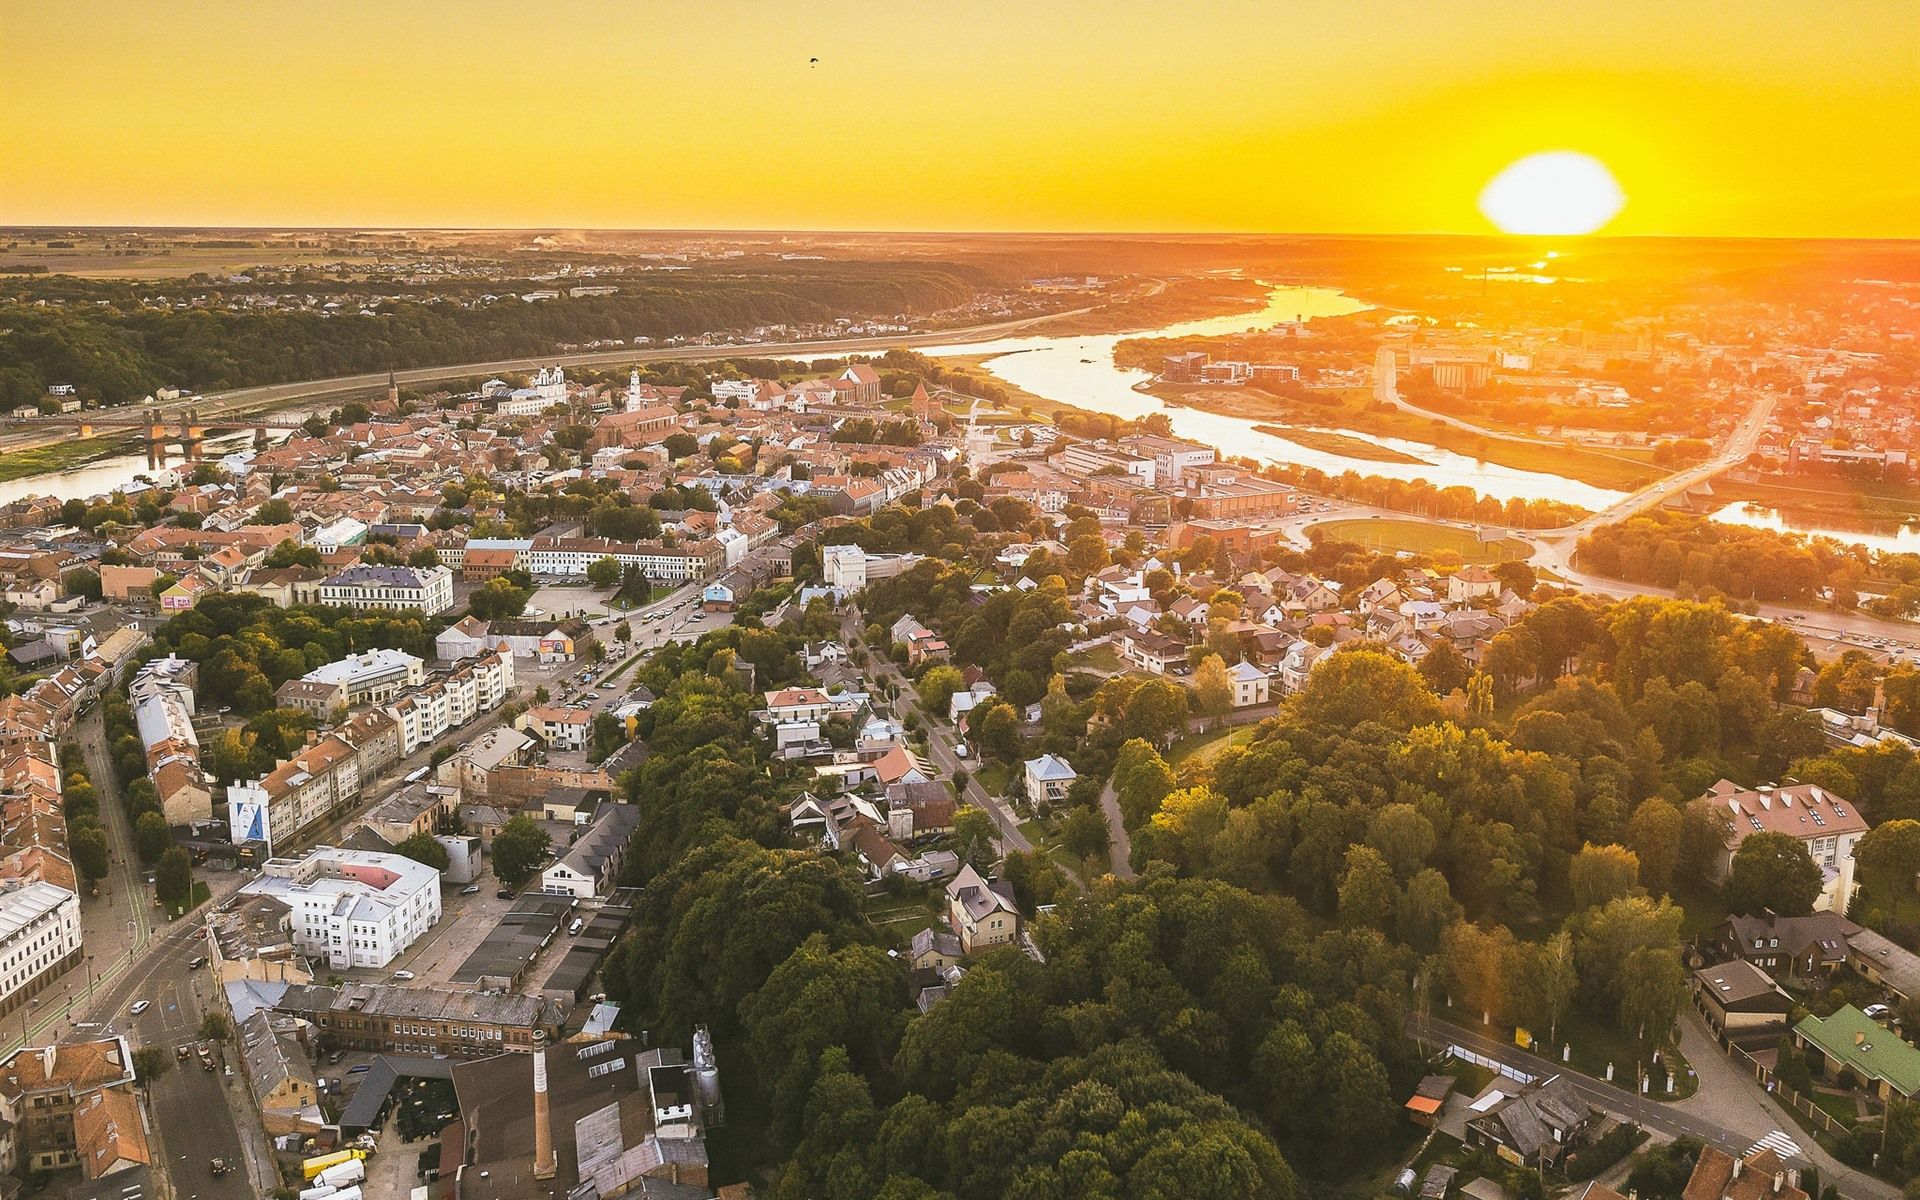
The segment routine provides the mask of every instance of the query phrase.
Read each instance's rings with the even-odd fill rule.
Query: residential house
[[[1018,936],[1020,918],[1011,884],[1000,880],[990,883],[978,874],[971,865],[964,865],[946,887],[946,914],[949,927],[959,940],[963,953],[970,955],[986,948],[1012,943]]]
[[[1603,1115],[1563,1076],[1555,1075],[1533,1083],[1507,1096],[1467,1122],[1467,1144],[1492,1147],[1499,1158],[1521,1167],[1553,1166],[1588,1133]]]
[[[1753,916],[1734,915],[1723,922],[1716,933],[1719,952],[1748,962],[1776,978],[1784,978],[1800,984],[1827,978],[1849,959],[1849,939],[1862,928],[1838,912],[1817,912],[1801,917],[1780,917],[1768,910]]]
[[[1733,859],[1745,837],[1757,832],[1783,833],[1801,842],[1823,875],[1823,888],[1815,907],[1823,911],[1846,912],[1853,894],[1853,847],[1869,826],[1852,803],[1816,784],[1764,785],[1750,789],[1723,778],[1693,803],[1713,815],[1724,827],[1723,852],[1713,861],[1716,880],[1726,879]]]
[[[1713,1145],[1702,1146],[1682,1195],[1683,1200],[1809,1200],[1808,1194],[1798,1186],[1798,1171],[1787,1167],[1776,1152],[1763,1143],[1750,1149],[1739,1160]]]
[[[1063,759],[1049,753],[1024,763],[1023,776],[1027,799],[1036,807],[1047,807],[1064,803],[1077,776],[1072,766]]]
[[[1825,1019],[1809,1013],[1793,1028],[1795,1046],[1812,1052],[1820,1077],[1837,1086],[1859,1088],[1883,1102],[1894,1099],[1911,1100],[1920,1090],[1920,1050],[1851,1005],[1844,1005]]]
[[[1764,970],[1743,959],[1735,959],[1728,962],[1707,966],[1694,972],[1692,980],[1695,1004],[1716,1034],[1724,1039],[1751,1042],[1757,1038],[1771,1046],[1785,1029],[1793,1002]]]

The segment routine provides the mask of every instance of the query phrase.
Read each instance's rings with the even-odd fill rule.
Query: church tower
[[[388,403],[397,407],[399,402],[399,389],[394,371],[390,367],[387,394]]]
[[[639,371],[635,368],[631,371],[625,399],[625,412],[632,413],[639,411],[641,407],[640,380]]]

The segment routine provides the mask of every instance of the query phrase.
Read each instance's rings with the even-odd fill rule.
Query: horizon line
[[[1862,244],[1920,242],[1920,235],[1881,234],[1852,236],[1800,234],[1664,234],[1654,233],[1559,235],[1524,235],[1499,232],[1417,231],[1394,232],[1247,230],[999,230],[729,227],[658,227],[578,225],[330,224],[66,224],[0,223],[0,232],[88,232],[97,231],[315,233],[584,233],[663,236],[1019,238],[1078,239],[1314,239],[1318,240],[1447,239],[1505,242],[1808,242]]]

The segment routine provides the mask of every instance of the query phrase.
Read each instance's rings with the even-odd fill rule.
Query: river
[[[1319,287],[1279,287],[1272,290],[1263,309],[1179,323],[1153,330],[1062,337],[1030,336],[923,349],[929,357],[982,356],[985,369],[1003,381],[1045,398],[1130,419],[1156,412],[1166,412],[1176,434],[1218,447],[1223,453],[1311,467],[1336,475],[1345,471],[1412,481],[1421,478],[1438,487],[1464,486],[1498,498],[1548,498],[1598,511],[1624,498],[1625,494],[1564,477],[1502,466],[1419,442],[1379,437],[1343,428],[1331,431],[1395,450],[1419,460],[1411,463],[1352,458],[1257,430],[1258,421],[1171,405],[1135,388],[1153,378],[1148,371],[1119,367],[1113,358],[1116,345],[1125,338],[1222,336],[1260,331],[1288,322],[1352,314],[1370,306],[1337,290]]]
[[[1167,413],[1175,433],[1218,448],[1227,454],[1302,465],[1334,474],[1345,472],[1427,482],[1439,487],[1463,486],[1500,499],[1553,499],[1599,512],[1626,495],[1560,476],[1502,466],[1422,443],[1336,428],[1329,431],[1400,452],[1419,461],[1409,463],[1357,459],[1256,430],[1259,421],[1166,404],[1136,387],[1152,379],[1149,372],[1117,366],[1113,352],[1122,339],[1221,336],[1267,330],[1284,323],[1353,314],[1372,306],[1333,288],[1301,286],[1274,287],[1260,309],[1176,323],[1156,329],[1068,336],[1021,336],[921,349],[930,357],[982,357],[985,369],[1007,383],[1052,400],[1129,419],[1155,412]],[[114,456],[65,470],[0,483],[0,504],[30,494],[86,497],[111,491],[149,473],[143,453]],[[1920,551],[1920,532],[1908,527],[1888,536],[1790,524],[1776,512],[1757,513],[1735,503],[1712,515],[1718,521],[1828,537],[1881,550]],[[247,433],[209,440],[210,457],[247,445]]]
[[[171,477],[171,470],[164,476],[148,467],[144,450],[137,453],[115,454],[62,470],[17,478],[0,483],[0,505],[31,495],[52,495],[65,499],[104,495],[131,485],[143,476],[158,480]],[[242,431],[208,438],[205,444],[205,458],[210,461],[252,444],[252,432]],[[191,470],[182,463],[176,448],[168,464],[183,477]],[[289,435],[287,430],[271,430],[268,435],[275,443]]]

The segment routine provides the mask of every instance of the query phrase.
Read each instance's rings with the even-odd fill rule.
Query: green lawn
[[[917,932],[937,925],[935,915],[925,902],[908,897],[882,895],[868,899],[865,907],[866,915],[876,930],[901,945],[907,944]]]
[[[1514,539],[1500,539],[1484,543],[1473,530],[1410,519],[1378,518],[1346,518],[1319,522],[1307,528],[1310,536],[1357,544],[1374,550],[1432,555],[1451,552],[1467,563],[1490,564],[1526,558],[1530,551],[1526,544]]]
[[[1010,779],[1010,772],[1005,764],[996,762],[967,768],[972,771],[972,776],[989,795],[1004,795]]]
[[[1104,643],[1077,654],[1068,656],[1064,666],[1066,671],[1079,670],[1089,670],[1119,673],[1127,670],[1127,665],[1111,643]]]
[[[31,448],[9,451],[0,456],[0,481],[6,481],[46,472],[64,470],[132,447],[132,440],[119,436],[101,436],[92,438],[64,441]]]
[[[1257,726],[1247,725],[1234,728],[1187,736],[1176,742],[1166,757],[1171,766],[1189,758],[1193,758],[1202,763],[1208,762],[1231,746],[1244,746],[1251,741]]]

